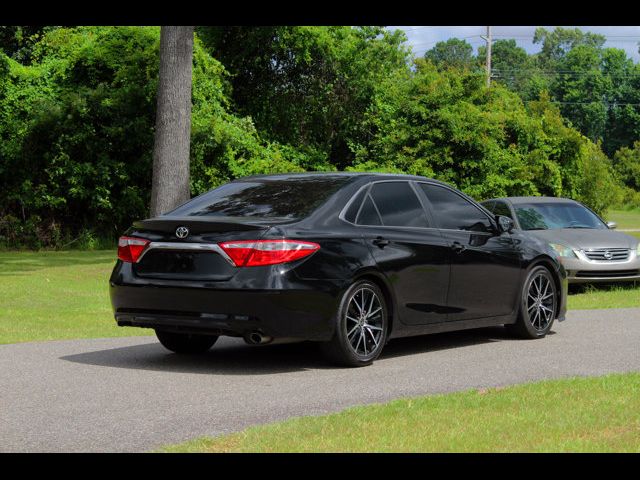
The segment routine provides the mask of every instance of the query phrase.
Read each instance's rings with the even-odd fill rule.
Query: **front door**
[[[441,185],[426,183],[419,183],[419,187],[427,196],[433,213],[451,252],[451,261],[450,284],[447,303],[450,312],[448,321],[464,320],[511,314],[516,309],[522,279],[520,254],[516,248],[509,233],[498,231],[495,224],[482,209],[453,190]]]

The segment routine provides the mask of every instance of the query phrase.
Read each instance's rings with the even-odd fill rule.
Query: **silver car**
[[[589,208],[574,200],[551,197],[508,197],[483,201],[482,205],[495,215],[507,216],[513,220],[514,228],[524,230],[549,243],[558,254],[567,272],[569,283],[578,283],[632,281],[640,280],[640,243],[638,239],[630,235],[614,231],[616,224],[612,222],[606,223]]]

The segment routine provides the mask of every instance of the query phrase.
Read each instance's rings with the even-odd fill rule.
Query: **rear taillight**
[[[149,240],[139,238],[122,236],[118,242],[118,258],[125,262],[136,263],[139,259],[141,254],[150,242]]]
[[[283,240],[257,240],[225,242],[218,244],[231,259],[237,267],[261,266],[277,264],[294,261],[310,255],[321,247],[317,243],[302,241],[282,239]]]

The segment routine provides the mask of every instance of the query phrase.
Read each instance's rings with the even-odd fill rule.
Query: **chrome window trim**
[[[136,263],[139,263],[149,250],[163,250],[186,251],[211,251],[220,254],[231,266],[236,267],[234,262],[218,244],[210,243],[199,243],[177,242],[150,242],[141,254]]]
[[[380,183],[399,182],[405,182],[409,184],[422,207],[426,218],[429,223],[433,220],[430,217],[429,212],[425,207],[422,199],[416,190],[413,184],[416,180],[406,179],[385,179],[372,181],[362,186],[356,191],[345,205],[339,214],[338,218],[344,222],[355,227],[362,228],[381,228],[423,230],[442,230],[434,226],[425,227],[405,226],[373,225],[363,225],[348,221],[343,217],[351,204],[363,189],[368,189],[363,198],[362,203],[356,215],[356,221],[367,197],[370,197],[370,190],[374,184]],[[373,198],[371,196],[371,200],[382,222],[382,217]]]

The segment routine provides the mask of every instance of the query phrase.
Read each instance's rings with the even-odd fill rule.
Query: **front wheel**
[[[156,330],[156,335],[161,344],[170,351],[181,354],[189,354],[202,353],[208,351],[218,339],[218,336],[168,332],[169,331]]]
[[[523,285],[520,301],[520,308],[516,323],[512,325],[507,325],[508,330],[520,337],[532,339],[544,337],[550,330],[555,318],[558,306],[558,295],[556,285],[550,272],[545,266],[537,266],[530,271]]]
[[[387,339],[388,312],[384,297],[379,287],[370,281],[357,281],[347,290],[343,296],[338,309],[336,321],[336,330],[332,340],[321,344],[321,348],[329,359],[341,365],[355,367],[370,365],[380,354]]]

